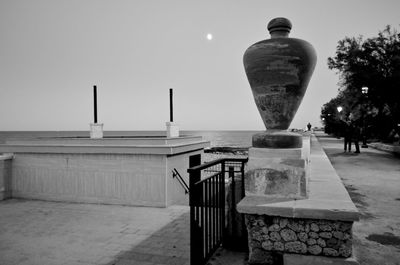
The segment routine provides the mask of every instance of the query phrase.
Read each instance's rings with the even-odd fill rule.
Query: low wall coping
[[[311,139],[310,170],[310,176],[308,186],[308,198],[304,199],[274,198],[270,196],[246,196],[237,206],[238,211],[242,213],[264,215],[277,216],[294,218],[324,219],[328,220],[355,221],[359,221],[359,213],[351,199],[340,178],[337,174],[314,134]]]
[[[378,142],[374,143],[368,143],[368,147],[369,146],[376,149],[383,151],[394,153],[400,155],[400,146],[396,145],[392,145]]]
[[[12,140],[0,145],[0,153],[68,153],[103,154],[145,154],[168,155],[173,155],[201,149],[209,146],[211,142],[202,140],[195,137],[187,137],[171,141],[167,138],[164,142],[159,139],[153,139],[156,143],[148,142],[152,139],[146,139],[146,142],[139,143],[134,140],[130,141],[129,139],[116,139],[115,141],[111,139],[80,139],[75,141],[70,139],[46,139],[24,140]]]

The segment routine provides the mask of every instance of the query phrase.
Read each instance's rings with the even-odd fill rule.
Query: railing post
[[[235,219],[236,211],[236,187],[235,180],[234,167],[232,166],[230,166],[228,170],[229,179],[231,179],[231,188],[230,186],[231,194],[231,206],[230,204],[231,210],[231,221],[232,229],[231,233],[234,234],[236,230],[236,223]]]
[[[226,227],[225,222],[225,181],[225,160],[222,160],[221,165],[221,171],[222,179],[221,177],[222,185],[220,194],[221,198],[221,216],[222,218],[221,223],[222,227],[221,228],[221,232],[222,238],[221,243],[224,244],[224,234],[226,233],[225,228]]]
[[[189,188],[190,192],[189,194],[190,216],[190,240],[191,244],[190,251],[190,265],[201,265],[203,258],[202,254],[203,252],[203,244],[202,233],[201,229],[198,224],[199,218],[199,207],[201,202],[198,200],[202,198],[201,197],[197,188],[195,184],[201,179],[201,170],[188,170],[189,176]],[[191,168],[201,164],[201,155],[196,155],[189,157],[189,167]],[[199,184],[198,187],[202,187]]]
[[[198,214],[199,200],[198,191],[196,188],[195,183],[200,180],[200,171],[195,171],[189,172],[189,188],[190,192],[189,194],[190,216],[190,237],[191,241],[190,256],[190,264],[195,265],[199,264],[202,259],[201,253],[203,252],[202,245],[202,235],[201,230],[199,234],[198,218]],[[201,251],[198,250],[201,249]]]
[[[242,180],[241,189],[241,198],[242,200],[245,196],[245,181],[244,183],[245,179],[245,163],[248,161],[242,161],[241,164],[241,182]]]

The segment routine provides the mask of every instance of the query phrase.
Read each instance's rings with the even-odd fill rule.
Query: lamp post
[[[367,142],[366,125],[366,119],[365,115],[366,109],[365,111],[366,105],[366,100],[368,96],[368,87],[363,87],[362,86],[361,91],[363,95],[363,106],[362,110],[363,126],[363,131],[362,135],[363,139],[362,148],[368,148]]]
[[[341,113],[343,109],[343,107],[342,106],[338,106],[337,109],[337,110],[339,114],[339,123],[336,128],[335,130],[339,130],[340,131],[336,134],[338,135],[337,138],[339,139],[342,135],[343,130],[341,121],[342,119]]]

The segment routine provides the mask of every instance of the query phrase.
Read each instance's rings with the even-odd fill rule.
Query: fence
[[[190,223],[190,231],[191,249],[190,253],[191,265],[200,265],[205,264],[219,246],[223,243],[226,217],[225,203],[226,199],[225,187],[231,179],[232,192],[235,190],[235,173],[240,173],[242,180],[244,184],[244,166],[248,159],[246,158],[223,158],[197,166],[188,169],[189,177],[189,183]],[[232,209],[236,209],[234,192],[232,194]],[[239,196],[244,197],[244,186],[243,184]]]

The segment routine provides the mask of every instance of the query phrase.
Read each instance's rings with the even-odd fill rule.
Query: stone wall
[[[271,253],[294,253],[310,255],[318,255],[336,257],[350,257],[352,253],[352,226],[353,222],[312,219],[285,218],[281,217],[273,217],[265,215],[252,215],[246,214],[246,224],[249,235],[249,243],[251,252],[249,256],[254,260],[250,262],[255,262],[260,258],[265,259],[265,256]]]

